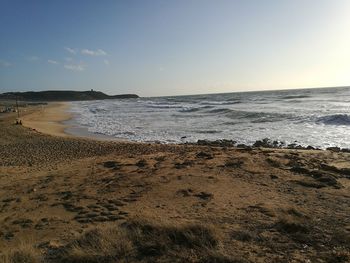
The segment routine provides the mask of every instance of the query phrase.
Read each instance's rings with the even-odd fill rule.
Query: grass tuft
[[[99,262],[111,262],[116,259],[127,259],[132,252],[133,247],[127,236],[127,232],[122,229],[116,228],[96,228],[85,233],[78,239],[73,241],[61,250],[57,259],[60,262],[84,262],[88,263]]]
[[[218,262],[216,263],[240,262],[222,253],[220,247],[218,234],[213,227],[200,224],[179,225],[161,224],[154,224],[144,220],[136,219],[125,223],[121,226],[112,228],[97,228],[87,232],[61,249],[57,255],[54,262],[80,263],[81,262],[92,263],[103,262],[107,263],[112,262]]]
[[[289,216],[290,217],[285,216],[285,217],[280,218],[277,222],[275,226],[280,232],[284,232],[289,234],[302,233],[307,233],[310,231],[309,226],[306,222],[305,220],[302,220],[294,218]]]
[[[6,253],[2,255],[0,255],[0,262],[7,263],[37,263],[42,262],[39,252],[34,247],[29,244],[21,244],[17,249],[11,250]]]

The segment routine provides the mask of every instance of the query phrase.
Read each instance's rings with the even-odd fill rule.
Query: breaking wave
[[[336,114],[334,115],[324,116],[317,119],[316,123],[321,123],[327,125],[331,125],[346,126],[350,125],[350,116],[346,114]]]
[[[348,136],[350,125],[350,89],[331,88],[319,90],[315,89],[311,90],[275,91],[240,93],[214,94],[171,97],[140,98],[136,100],[115,100],[76,102],[72,102],[72,111],[76,125],[85,128],[90,132],[96,134],[103,134],[114,138],[148,142],[153,141],[169,143],[178,142],[194,142],[200,139],[214,140],[223,139],[231,139],[241,143],[251,144],[256,140],[268,137],[273,140],[278,140],[292,143],[296,140],[302,144],[323,148],[334,146],[350,148],[350,142]]]

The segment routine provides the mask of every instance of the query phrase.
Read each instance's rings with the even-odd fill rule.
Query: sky
[[[99,90],[110,94],[133,93],[144,96],[178,95],[276,89],[346,86],[350,85],[350,1],[343,0],[169,0],[71,1],[0,0],[0,92],[40,90]]]

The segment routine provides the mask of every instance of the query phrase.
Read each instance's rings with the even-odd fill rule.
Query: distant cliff
[[[26,92],[9,92],[0,94],[0,99],[8,100],[12,100],[18,98],[18,100],[31,101],[73,101],[94,100],[117,99],[138,98],[139,96],[135,94],[129,94],[113,95],[111,96],[99,91],[93,91],[95,90],[87,91],[77,91],[54,90],[50,91],[44,91],[32,92],[34,91]]]

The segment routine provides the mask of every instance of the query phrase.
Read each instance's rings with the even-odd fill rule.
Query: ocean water
[[[231,139],[240,143],[251,144],[259,139],[266,138],[282,141],[286,143],[297,143],[305,146],[310,145],[316,147],[325,148],[331,146],[350,148],[350,88],[328,88],[324,89],[314,89],[235,93],[162,97],[115,100],[72,102],[71,110],[74,114],[74,125],[93,134],[134,141],[171,143],[190,142],[195,142],[200,139],[216,140],[221,139]]]

